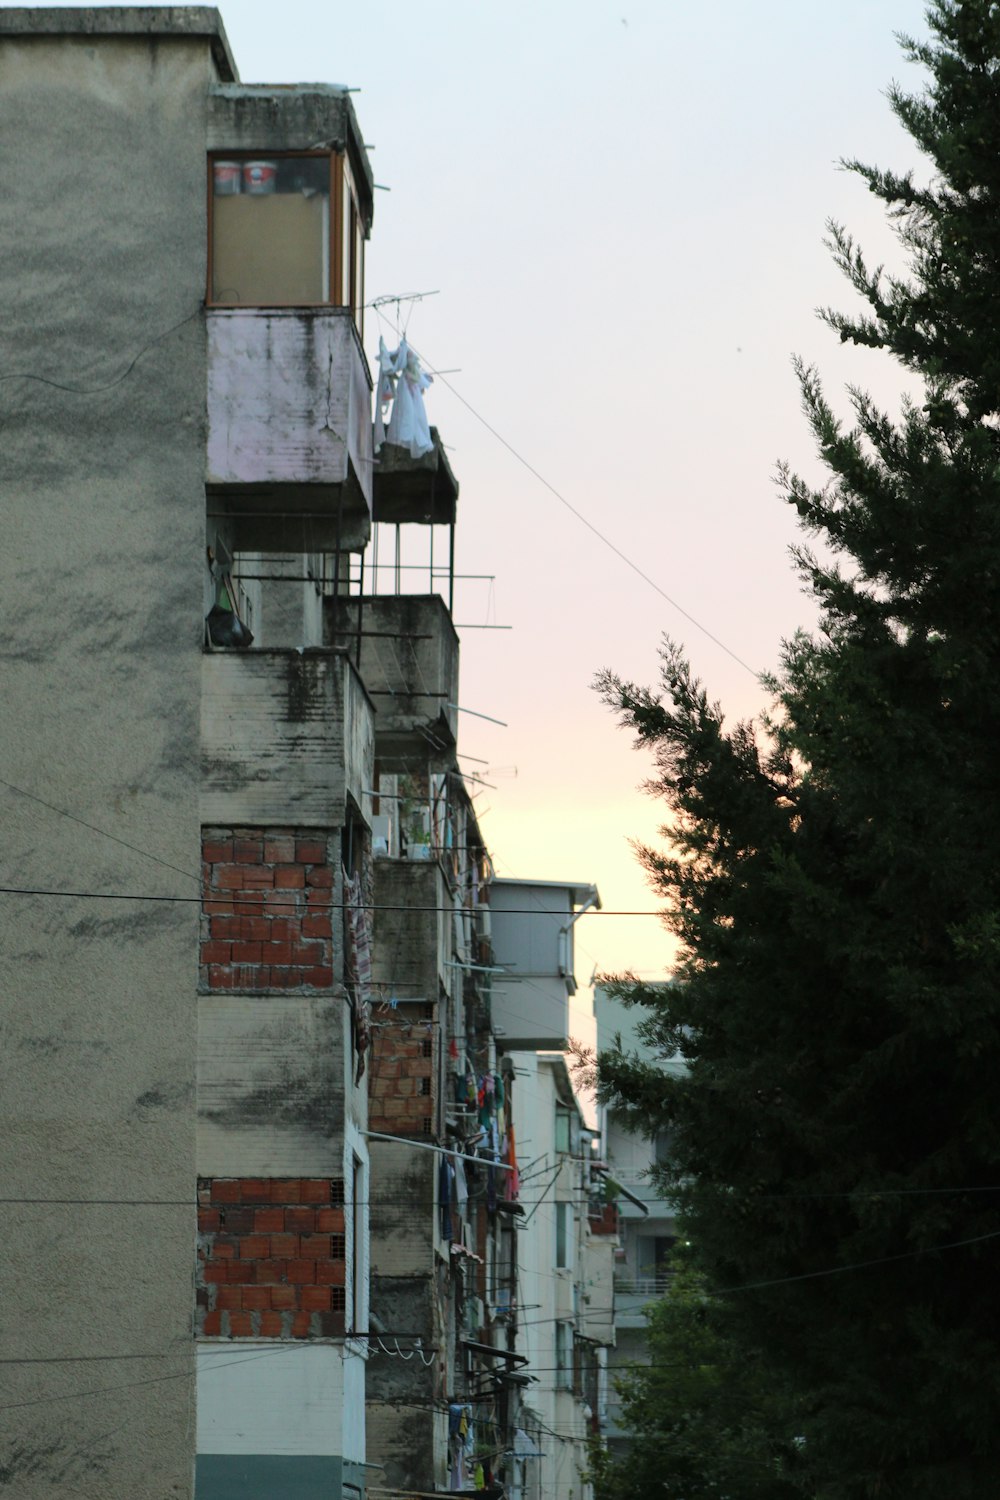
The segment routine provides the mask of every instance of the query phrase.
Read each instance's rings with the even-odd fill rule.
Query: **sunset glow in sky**
[[[827,217],[845,221],[876,262],[895,250],[860,181],[837,168],[842,156],[905,169],[916,157],[883,98],[890,79],[918,88],[922,75],[903,60],[894,32],[924,33],[921,0],[726,0],[704,7],[673,0],[478,0],[378,6],[298,0],[232,0],[220,8],[244,82],[326,81],[350,84],[380,190],[367,265],[367,297],[434,291],[438,295],[399,306],[413,344],[444,376],[426,402],[459,478],[458,571],[486,576],[461,583],[454,613],[459,625],[506,624],[513,630],[463,630],[461,704],[509,727],[466,715],[461,726],[470,767],[494,785],[478,802],[500,874],[597,883],[607,910],[654,910],[628,839],[654,839],[664,810],[636,788],[650,770],[596,699],[590,681],[602,666],[640,682],[654,681],[662,632],[684,642],[695,669],[732,719],[755,714],[767,705],[754,673],[776,666],[781,640],[813,619],[786,554],[797,530],[772,481],[778,458],[821,481],[789,363],[794,352],[817,364],[839,410],[847,381],[871,388],[895,409],[898,381],[877,355],[843,349],[813,314],[819,304],[853,305],[822,244]],[[671,943],[654,917],[585,916],[577,926],[577,977],[628,967],[661,978]],[[400,331],[392,308],[368,316],[366,348],[373,365],[381,330],[392,345]],[[598,538],[524,464],[530,465],[605,537]],[[664,594],[699,621],[746,665],[707,638]]]

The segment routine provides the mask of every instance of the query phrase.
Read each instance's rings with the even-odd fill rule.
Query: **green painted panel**
[[[338,1456],[250,1455],[199,1454],[196,1467],[196,1500],[342,1500],[343,1460]],[[356,1500],[357,1490],[348,1490],[349,1500]],[[347,1483],[357,1482],[356,1475],[350,1474]]]

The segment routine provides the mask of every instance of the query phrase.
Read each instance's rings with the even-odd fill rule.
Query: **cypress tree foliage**
[[[920,382],[924,394],[893,419],[855,389],[851,427],[837,420],[812,369],[799,369],[803,404],[829,478],[819,489],[785,470],[780,477],[805,531],[824,541],[823,559],[800,547],[796,564],[822,609],[819,630],[785,644],[769,721],[728,728],[674,646],[665,646],[661,694],[602,673],[599,691],[656,761],[650,789],[668,803],[667,848],[640,852],[681,944],[680,983],[657,990],[631,987],[652,1046],[688,1059],[688,1075],[674,1078],[612,1051],[599,1060],[603,1094],[644,1128],[672,1125],[675,1147],[668,1177],[708,1290],[727,1307],[726,1333],[750,1360],[765,1362],[798,1432],[801,1492],[819,1499],[983,1497],[1000,1481],[1000,6],[993,0],[935,0],[926,45],[903,39],[904,52],[930,73],[921,95],[891,91],[891,106],[932,165],[928,184],[849,162],[888,210],[908,259],[905,277],[870,269],[845,229],[831,225],[832,253],[867,307],[863,315],[822,314],[842,340],[887,351]]]
[[[791,1477],[801,1462],[801,1451],[792,1433],[783,1440],[776,1435],[788,1426],[789,1409],[778,1397],[765,1369],[727,1336],[718,1305],[705,1297],[698,1274],[684,1270],[674,1277],[668,1295],[650,1309],[647,1337],[648,1365],[635,1367],[619,1381],[624,1426],[644,1435],[617,1463],[598,1447],[592,1454],[592,1477],[601,1500],[631,1500],[644,1495],[677,1496],[692,1500],[797,1500],[800,1493]]]

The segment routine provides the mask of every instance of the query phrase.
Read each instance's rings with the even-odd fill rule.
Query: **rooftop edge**
[[[216,7],[196,6],[120,7],[39,7],[0,8],[0,36],[125,36],[132,35],[194,37],[207,37],[221,78],[224,82],[239,82],[239,76],[220,12]]]

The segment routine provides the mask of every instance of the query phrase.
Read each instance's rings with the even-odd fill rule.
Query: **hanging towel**
[[[505,1157],[510,1170],[506,1173],[505,1198],[512,1202],[517,1200],[519,1195],[519,1172],[516,1154],[515,1140],[513,1123],[508,1124],[505,1148]]]
[[[463,1214],[468,1200],[468,1189],[463,1160],[457,1155],[454,1159],[455,1193],[455,1199],[459,1212]]]
[[[446,1156],[442,1155],[440,1159],[439,1176],[439,1200],[441,1235],[445,1241],[452,1241],[451,1197],[451,1191],[453,1170]]]

